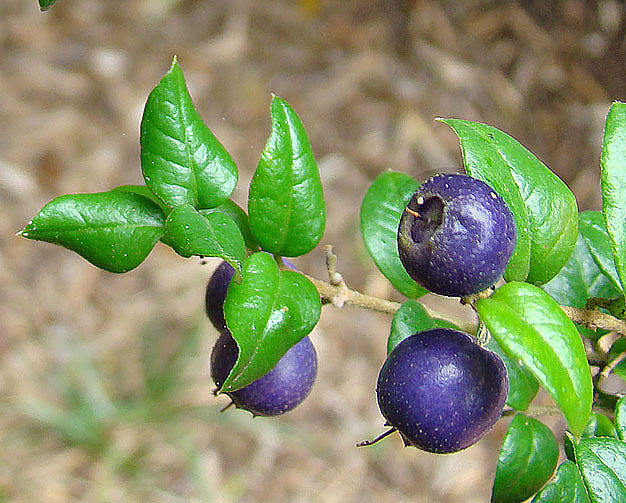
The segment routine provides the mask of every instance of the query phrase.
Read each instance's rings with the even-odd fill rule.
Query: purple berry
[[[293,409],[305,399],[311,390],[317,374],[317,357],[315,349],[309,337],[304,337],[301,341],[287,351],[272,370],[265,375],[242,389],[227,393],[237,407],[250,411],[254,416],[274,416],[283,414]],[[211,377],[219,389],[237,360],[239,350],[235,341],[228,331],[224,331],[218,339],[211,353]]]
[[[377,384],[377,397],[380,410],[390,426],[394,427],[403,437],[405,444],[430,452],[441,453],[452,453],[466,448],[478,441],[500,417],[507,396],[508,380],[505,366],[498,355],[477,345],[472,337],[465,333],[450,329],[437,328],[412,335],[397,345],[389,355],[380,372]]]
[[[459,174],[445,174],[432,177],[419,187],[412,197],[401,218],[398,231],[398,249],[400,258],[408,274],[418,283],[430,291],[445,296],[464,296],[480,292],[495,284],[502,275],[515,246],[516,232],[512,213],[500,196],[488,185],[480,180]]]

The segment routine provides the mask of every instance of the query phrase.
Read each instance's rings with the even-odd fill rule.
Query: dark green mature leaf
[[[141,124],[141,167],[146,184],[164,204],[172,208],[186,203],[197,208],[212,208],[220,205],[230,196],[235,187],[238,177],[237,168],[228,153],[203,122],[193,103],[185,82],[183,74],[175,58],[172,67],[150,94],[146,103]]]
[[[538,391],[539,385],[537,381],[530,372],[514,359],[509,357],[502,349],[494,338],[492,337],[486,347],[499,355],[503,361],[507,370],[509,387],[507,397],[506,404],[516,410],[522,411],[527,409],[529,405],[535,397]]]
[[[611,437],[618,438],[616,428],[608,417],[602,414],[592,411],[589,419],[582,434],[582,437]]]
[[[626,197],[623,197],[626,193],[626,103],[614,102],[611,107],[606,120],[601,159],[601,184],[603,205],[602,212],[609,237],[612,252],[617,272],[621,281],[622,289],[626,286]]]
[[[615,408],[615,420],[616,430],[618,435],[621,440],[626,441],[626,397],[621,397],[618,401]]]
[[[621,291],[621,286],[619,276],[616,269],[612,254],[609,236],[601,212],[597,211],[584,211],[579,214],[579,227],[580,233],[584,239],[592,256],[598,267],[607,278],[612,282],[617,292]]]
[[[325,229],[325,208],[322,185],[314,155],[303,125],[294,111],[285,101],[278,97],[274,97],[271,105],[272,129],[249,188],[248,212],[251,229],[263,249],[283,256],[294,257],[309,253],[319,242]]]
[[[493,488],[491,502],[496,503],[518,503],[527,499],[543,486],[553,473],[557,465],[559,456],[559,449],[556,441],[550,429],[538,420],[518,413],[508,427],[499,456]]]
[[[481,319],[507,355],[521,362],[534,376],[550,394],[564,414],[572,431],[577,436],[581,434],[590,414],[593,394],[592,381],[584,347],[576,328],[557,303],[544,291],[527,283],[511,282],[498,289],[491,297],[477,301],[476,306]]]
[[[45,11],[49,9],[56,1],[57,0],[39,0],[39,3],[41,11]]]
[[[591,503],[588,496],[580,473],[575,463],[571,461],[567,460],[560,465],[556,472],[555,480],[549,484],[543,489],[533,498],[532,503]]]
[[[228,392],[244,387],[269,372],[289,349],[312,331],[320,317],[321,307],[320,296],[313,284],[302,274],[291,271],[280,271],[274,259],[266,253],[260,252],[250,256],[244,264],[241,283],[231,282],[224,305],[224,311],[227,325],[239,347],[239,358],[221,388],[220,392]]]
[[[235,269],[240,270],[246,255],[245,243],[239,228],[233,219],[224,213],[216,212],[204,216],[190,205],[181,205],[172,210],[165,223],[166,230],[163,241],[169,245],[181,256],[188,257],[194,255],[214,257],[218,257],[230,263]]]
[[[110,192],[87,194],[72,194],[61,196],[46,204],[20,234],[26,238],[54,243],[74,251],[96,266],[111,272],[121,273],[129,271],[137,266],[144,260],[163,233],[165,216],[159,207],[150,200],[137,194],[114,190]]]
[[[425,294],[427,290],[418,285],[407,273],[400,261],[397,242],[398,227],[403,211],[419,184],[415,179],[403,173],[386,172],[377,176],[368,190],[363,200],[360,212],[360,223],[362,236],[367,250],[381,272],[392,284],[398,290],[409,298],[415,298]]]
[[[428,314],[423,306],[418,302],[414,300],[408,300],[402,304],[400,308],[395,314],[392,320],[390,334],[388,339],[387,350],[388,354],[404,339],[418,332],[431,329],[436,327],[435,321]]]
[[[626,502],[626,442],[608,437],[587,437],[581,439],[577,442],[571,439],[574,444],[576,461],[592,503]]]
[[[199,212],[205,216],[211,213],[218,212],[229,216],[237,223],[246,243],[246,247],[253,251],[259,251],[259,245],[251,231],[249,225],[248,215],[244,210],[231,200],[229,199],[217,207],[210,209],[200,210]]]
[[[576,199],[565,183],[552,172],[529,151],[513,138],[492,126],[464,120],[448,119],[442,121],[450,126],[460,138],[466,171],[469,175],[487,182],[507,202],[515,217],[517,236],[517,244],[504,276],[508,280],[525,280],[534,284],[542,284],[554,277],[567,261],[575,245],[577,234],[577,208]]]

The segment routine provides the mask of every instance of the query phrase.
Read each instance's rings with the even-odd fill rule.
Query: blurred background
[[[0,502],[448,502],[488,502],[505,420],[477,445],[456,455],[438,456],[404,448],[395,436],[369,448],[355,449],[355,442],[377,435],[384,425],[375,402],[375,381],[384,357],[390,317],[354,309],[326,307],[312,338],[319,353],[319,376],[310,397],[292,413],[276,419],[256,418],[235,409],[219,414],[228,399],[212,397],[207,358],[217,335],[203,315],[204,288],[217,261],[184,260],[159,244],[142,266],[122,276],[100,271],[65,249],[14,236],[48,200],[63,193],[104,191],[118,185],[140,183],[138,130],[144,102],[177,53],[197,108],[240,167],[240,182],[233,199],[245,207],[249,182],[268,133],[271,92],[282,96],[296,109],[307,129],[320,166],[328,207],[328,224],[322,244],[332,244],[348,286],[374,295],[400,300],[363,250],[358,227],[359,205],[372,179],[385,169],[405,172],[421,179],[435,172],[462,169],[457,138],[434,117],[450,116],[487,122],[514,135],[571,186],[582,209],[599,209],[598,164],[603,122],[611,100],[626,98],[625,9],[619,0],[510,1],[310,0],[123,0],[59,0],[50,11],[40,14],[36,0],[1,0],[0,17]],[[322,247],[293,262],[311,274],[325,280]],[[454,303],[431,298],[428,305],[468,315]],[[547,420],[558,436],[564,427],[559,417]]]

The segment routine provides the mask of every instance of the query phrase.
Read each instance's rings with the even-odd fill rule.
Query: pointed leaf
[[[239,350],[238,359],[221,388],[220,392],[228,392],[244,387],[269,372],[290,348],[311,332],[319,319],[321,308],[320,296],[313,284],[302,274],[291,271],[280,271],[274,259],[268,254],[260,252],[250,256],[244,264],[241,283],[231,282],[224,305],[225,318],[229,329],[237,343]]]
[[[57,0],[39,0],[39,3],[41,11],[45,11],[49,9],[56,1]]]
[[[311,146],[302,123],[291,107],[279,97],[274,97],[271,104],[272,130],[250,185],[248,207],[250,226],[257,240],[263,249],[283,256],[294,257],[309,253],[319,242],[325,229],[325,207],[320,176]]]
[[[185,82],[183,74],[175,58],[172,67],[150,94],[145,107],[141,125],[141,167],[146,184],[162,202],[171,207],[187,204],[199,208],[211,208],[222,204],[231,194],[237,182],[238,175],[236,166],[228,153],[203,122],[193,103]]]
[[[626,285],[626,197],[623,196],[626,192],[626,103],[615,102],[611,107],[606,120],[601,159],[601,173],[602,211],[617,272],[621,281],[622,291]]]
[[[612,282],[617,292],[621,291],[621,286],[619,277],[616,269],[611,250],[610,239],[601,212],[597,211],[584,211],[579,214],[579,227],[580,233],[584,239],[597,266],[608,279]]]
[[[562,463],[559,467],[556,472],[555,480],[549,484],[543,489],[533,498],[532,503],[591,503],[588,496],[580,473],[575,463],[569,460]]]
[[[609,437],[618,438],[617,432],[615,427],[609,418],[603,414],[592,411],[589,419],[581,436],[584,437]]]
[[[588,437],[580,439],[577,443],[573,438],[576,461],[591,500],[594,503],[622,502],[626,500],[626,442],[608,437]]]
[[[181,256],[188,257],[194,255],[216,257],[222,258],[231,264],[235,269],[239,270],[246,256],[245,243],[239,228],[232,218],[223,213],[217,212],[204,216],[190,205],[182,205],[172,210],[165,223],[166,230],[163,241],[169,245]]]
[[[515,217],[518,243],[504,275],[507,280],[526,280],[531,283],[542,284],[554,277],[567,261],[574,247],[577,236],[577,204],[574,196],[565,183],[552,172],[529,151],[513,138],[492,126],[464,120],[449,119],[441,121],[450,126],[460,138],[466,171],[469,175],[487,182],[508,204]],[[525,272],[529,266],[527,278]]]
[[[398,290],[409,298],[415,298],[423,295],[428,292],[415,282],[404,269],[399,257],[397,241],[398,226],[403,212],[411,197],[420,185],[414,178],[402,173],[386,172],[377,176],[367,192],[363,200],[360,213],[361,232],[367,250],[381,272],[392,284]]]
[[[244,210],[230,199],[228,199],[218,207],[210,209],[199,210],[202,215],[207,215],[211,213],[218,212],[227,215],[235,221],[239,228],[244,238],[246,245],[246,247],[253,251],[259,251],[259,245],[250,229],[249,224],[248,216]]]
[[[163,226],[165,218],[160,208],[150,200],[137,194],[115,191],[87,194],[71,194],[58,197],[44,206],[33,220],[20,233],[26,238],[54,243],[74,251],[96,266],[111,272],[121,273],[131,270],[140,264],[147,256],[164,232]]]
[[[593,391],[591,377],[583,344],[573,323],[565,314],[557,303],[544,291],[527,283],[511,282],[498,289],[490,298],[477,300],[476,307],[481,319],[507,355],[520,361],[534,376],[550,394],[564,414],[572,431],[577,436],[581,434],[589,416],[591,409]]]
[[[493,488],[491,502],[496,503],[518,503],[526,500],[540,489],[551,476],[557,466],[559,455],[559,449],[553,434],[547,426],[535,419],[518,413],[508,427],[499,456]]]
[[[615,408],[615,420],[616,430],[620,439],[626,442],[626,397],[621,397],[618,401]]]

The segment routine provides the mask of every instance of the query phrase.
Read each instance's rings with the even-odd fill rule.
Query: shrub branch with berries
[[[363,199],[359,221],[366,248],[383,275],[408,299],[402,304],[372,297],[349,289],[335,268],[336,256],[326,247],[329,282],[307,276],[283,258],[306,255],[318,245],[325,227],[325,205],[319,173],[306,132],[294,110],[276,95],[271,102],[272,129],[250,185],[247,212],[229,199],[239,179],[236,165],[196,111],[177,60],[148,97],[141,125],[141,168],[146,185],[118,187],[103,193],[63,195],[47,203],[19,235],[67,247],[102,269],[120,274],[139,266],[159,240],[183,256],[215,257],[223,260],[208,284],[206,303],[208,316],[221,334],[211,354],[211,374],[219,392],[228,394],[236,406],[261,416],[279,415],[303,402],[315,380],[318,360],[309,335],[317,323],[324,303],[339,307],[348,304],[393,314],[387,345],[388,356],[379,374],[376,395],[388,429],[378,437],[357,445],[368,445],[398,431],[406,445],[437,453],[452,453],[474,444],[502,417],[512,416],[497,462],[492,502],[516,503],[534,496],[534,502],[626,502],[626,399],[602,386],[612,373],[626,380],[626,333],[624,291],[626,284],[626,103],[613,103],[607,117],[601,159],[602,210],[579,212],[574,195],[562,181],[517,141],[494,127],[466,120],[439,119],[459,136],[466,174],[444,174],[420,183],[406,173],[384,172],[375,179]],[[417,300],[427,292],[458,298],[475,312],[476,323],[464,323],[428,309]],[[564,443],[568,459],[557,468],[559,448],[553,433],[537,418],[543,413],[563,413],[569,427]],[[530,405],[541,386],[552,398],[556,407],[543,408]]]

